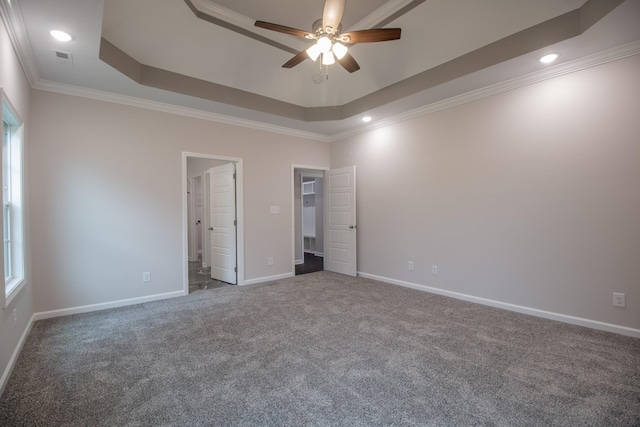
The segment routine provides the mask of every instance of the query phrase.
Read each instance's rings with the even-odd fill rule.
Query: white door
[[[202,192],[203,216],[203,227],[204,231],[202,264],[203,269],[211,266],[211,231],[209,230],[211,226],[210,221],[211,217],[210,210],[210,200],[211,196],[210,187],[210,175],[209,171],[205,171],[202,175],[203,190]]]
[[[325,172],[325,192],[326,196],[325,205],[325,216],[324,269],[330,271],[352,276],[356,276],[356,197],[355,166],[336,169]]]
[[[211,235],[211,278],[233,284],[237,283],[236,227],[235,168],[235,163],[230,163],[209,169],[210,179],[210,216],[209,231]]]

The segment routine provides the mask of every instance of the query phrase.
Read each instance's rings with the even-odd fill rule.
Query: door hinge
[[[234,267],[234,272],[237,273],[237,267]]]
[[[237,226],[237,220],[234,220],[234,226]]]
[[[233,176],[234,181],[236,178],[236,174],[234,171]]]

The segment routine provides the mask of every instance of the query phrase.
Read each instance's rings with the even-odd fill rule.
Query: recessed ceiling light
[[[558,55],[556,54],[549,54],[540,58],[540,62],[547,64],[554,62],[558,57]]]
[[[50,32],[51,36],[55,38],[57,40],[63,42],[67,42],[73,39],[72,38],[68,33],[58,30],[53,30],[51,31]]]
[[[371,121],[372,119],[372,117],[368,116],[366,116],[362,118],[362,121],[366,123]]]

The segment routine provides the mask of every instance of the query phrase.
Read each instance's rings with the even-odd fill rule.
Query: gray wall
[[[180,291],[182,287],[183,256],[182,249],[182,191],[181,186],[182,152],[200,153],[244,159],[244,218],[245,280],[252,280],[293,273],[291,258],[291,164],[329,164],[329,144],[288,136],[104,102],[34,90],[32,100],[32,180],[39,183],[32,190],[32,229],[38,240],[34,253],[35,308],[40,312]],[[141,282],[142,271],[151,271],[152,281],[148,285]],[[280,214],[270,214],[270,206],[280,206]],[[266,265],[269,257],[274,257],[274,266]]]
[[[26,284],[6,308],[4,302],[4,287],[0,293],[0,378],[0,389],[3,385],[8,373],[9,362],[21,339],[28,326],[34,311],[32,301],[32,283],[30,245],[30,231],[27,226],[25,239],[26,259],[25,279]],[[30,135],[28,127],[31,120],[29,114],[29,99],[30,87],[13,48],[3,23],[0,19],[0,87],[5,97],[13,106],[25,125],[24,148],[25,158],[30,149]],[[27,213],[26,224],[29,220],[29,185],[30,178],[28,174],[30,167],[28,159],[23,160],[24,191],[25,209]],[[0,259],[3,259],[3,247],[0,247]],[[14,309],[17,316],[17,321],[14,325]],[[0,264],[0,270],[3,270],[3,264]]]
[[[332,144],[331,168],[356,164],[357,171],[358,271],[376,276],[547,311],[640,329],[640,54],[368,132]],[[626,292],[627,309],[613,308],[612,292]],[[439,275],[431,275],[431,265],[439,266]],[[415,271],[408,271],[408,261],[415,262]]]

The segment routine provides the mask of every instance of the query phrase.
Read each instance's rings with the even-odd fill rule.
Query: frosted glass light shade
[[[322,64],[325,65],[331,65],[335,63],[335,59],[333,53],[331,52],[326,52],[328,53],[323,53],[322,60]]]
[[[331,41],[328,37],[324,36],[319,39],[318,38],[317,45],[321,53],[326,53],[330,51],[331,47]]]
[[[337,42],[333,45],[332,50],[335,56],[338,60],[342,59],[346,54],[348,50],[348,48],[342,44],[338,42]]]
[[[306,51],[310,59],[311,59],[314,61],[316,61],[321,52],[316,43],[309,48]]]

